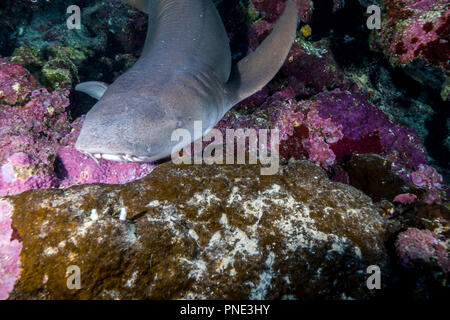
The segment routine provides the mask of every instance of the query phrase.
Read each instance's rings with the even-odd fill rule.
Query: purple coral
[[[401,265],[407,268],[412,268],[414,260],[422,260],[426,262],[430,262],[434,259],[446,274],[450,271],[450,263],[449,256],[444,243],[435,237],[431,231],[427,230],[421,230],[414,228],[410,228],[399,234],[395,243],[396,251],[400,261]]]
[[[278,128],[280,132],[281,143],[280,148],[280,154],[288,158],[293,157],[298,159],[305,155],[318,164],[325,166],[333,164],[338,154],[340,162],[345,156],[350,156],[354,153],[375,153],[383,155],[393,162],[395,171],[405,178],[409,177],[408,172],[427,163],[425,151],[418,135],[411,129],[395,124],[379,109],[367,102],[364,96],[337,89],[327,92],[320,93],[310,100],[305,100],[298,103],[292,100],[296,93],[291,87],[287,87],[266,98],[265,102],[252,113],[245,105],[239,105],[226,114],[216,127],[224,132],[226,128],[250,128],[257,129]]]
[[[281,155],[287,158],[293,157],[297,159],[306,156],[317,164],[323,166],[328,166],[334,163],[336,157],[330,147],[337,142],[343,137],[342,126],[334,123],[330,118],[320,117],[317,108],[317,104],[311,101],[307,101],[297,102],[293,99],[294,93],[291,88],[287,87],[267,98],[265,102],[256,110],[251,114],[239,114],[238,111],[247,110],[244,105],[238,106],[226,114],[224,118],[216,125],[217,129],[221,130],[224,136],[226,129],[268,129],[278,128],[281,142],[280,151]]]
[[[443,181],[442,176],[432,167],[428,165],[424,165],[420,164],[418,169],[410,174],[410,179],[415,186],[421,187],[425,187],[428,191],[426,202],[429,203],[440,203],[440,198],[443,192],[442,193],[441,185]]]
[[[17,240],[11,240],[13,233],[11,225],[12,206],[5,200],[0,200],[0,300],[4,300],[7,299],[14,286],[15,282],[20,276],[20,253],[22,249],[22,244]]]
[[[319,116],[318,110],[314,108],[309,111],[303,123],[308,128],[309,134],[308,138],[303,140],[302,144],[307,151],[310,159],[317,164],[323,166],[328,166],[333,164],[336,158],[335,153],[331,150],[330,145],[335,143],[343,138],[342,125],[337,125],[329,118],[325,119]]]
[[[294,128],[297,127],[302,126],[306,135],[299,135],[295,137],[300,142],[307,153],[310,160],[321,166],[329,166],[333,164],[336,158],[334,153],[329,146],[339,141],[343,136],[341,125],[337,125],[328,118],[325,119],[319,116],[318,111],[314,105],[304,104],[300,103],[292,109],[302,110],[302,112],[291,113],[290,117],[286,118],[285,116],[278,122],[277,126],[281,128],[281,132],[285,132],[285,134],[281,136],[282,140],[287,140],[289,137],[294,135]],[[286,104],[291,104],[294,102],[291,101]],[[306,113],[306,117],[302,115]]]

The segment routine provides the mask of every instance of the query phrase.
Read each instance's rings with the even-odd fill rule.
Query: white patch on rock
[[[122,209],[121,207],[119,219],[121,221],[125,221],[127,217],[127,212],[126,208],[123,207]]]
[[[93,221],[95,221],[99,219],[99,217],[96,209],[92,209],[90,215],[90,219]]]
[[[207,272],[207,267],[206,263],[202,260],[199,260],[191,261],[187,259],[183,258],[179,259],[191,266],[188,276],[190,277],[188,278],[196,279],[194,280],[199,281],[206,276]]]
[[[207,189],[200,193],[195,193],[193,197],[189,200],[187,201],[187,205],[194,206],[198,208],[198,215],[202,215],[204,211],[210,207],[212,202],[220,203],[220,200],[216,195],[212,194],[211,190]]]
[[[199,238],[196,232],[192,229],[191,228],[188,232],[189,236],[190,236],[196,241],[198,241]]]
[[[59,250],[60,249],[63,249],[65,247],[66,243],[66,241],[65,240],[61,241],[58,245]]]
[[[228,219],[226,214],[224,213],[223,213],[220,220],[219,221],[220,223],[224,225],[228,225]]]
[[[147,206],[147,207],[156,208],[154,207],[159,207],[160,205],[160,201],[156,200],[154,200],[150,202]]]
[[[125,286],[129,288],[133,288],[135,284],[137,278],[138,272],[136,271],[134,271],[133,274],[132,274],[130,279],[128,279],[125,285]]]
[[[136,228],[133,224],[129,224],[127,228],[126,237],[125,235],[125,240],[128,244],[133,245],[136,241],[137,240],[136,233]]]

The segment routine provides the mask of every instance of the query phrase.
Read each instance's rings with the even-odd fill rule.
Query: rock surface
[[[385,224],[369,198],[361,192],[347,185],[331,182],[321,168],[307,161],[299,161],[281,166],[277,176],[260,176],[260,165],[176,165],[169,163],[161,165],[145,178],[123,185],[92,184],[75,186],[65,189],[32,190],[5,198],[13,207],[12,224],[23,245],[21,253],[21,276],[10,295],[9,299],[178,299],[182,298],[269,299],[274,298],[327,299],[371,298],[378,290],[368,290],[366,285],[368,265],[377,265],[386,273],[387,255],[384,245]],[[67,268],[72,265],[79,266],[81,273],[81,290],[67,289]],[[121,208],[126,208],[128,217],[124,220],[118,218]]]

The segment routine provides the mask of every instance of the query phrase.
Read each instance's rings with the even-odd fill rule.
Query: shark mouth
[[[138,156],[126,154],[111,154],[99,153],[81,152],[89,156],[90,156],[97,164],[99,159],[103,159],[112,161],[125,162],[131,162],[135,163],[144,162],[152,162],[167,157],[167,155],[162,153],[158,155],[154,156]]]

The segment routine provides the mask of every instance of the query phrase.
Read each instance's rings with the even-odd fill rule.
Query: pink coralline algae
[[[426,200],[427,203],[440,203],[440,199],[443,193],[442,188],[443,177],[432,167],[428,165],[419,165],[418,169],[410,174],[410,179],[415,186],[427,188],[428,192]]]
[[[0,300],[6,300],[13,288],[16,281],[20,276],[20,253],[22,249],[22,243],[15,239],[12,240],[13,235],[13,231],[11,224],[12,207],[4,200],[0,200]]]
[[[61,149],[58,153],[58,160],[55,166],[60,179],[59,186],[67,186],[90,183],[96,183],[98,182],[110,184],[123,184],[143,177],[151,172],[157,166],[150,163],[123,163],[101,159],[96,162],[90,157],[79,152],[72,146],[68,146]]]
[[[402,266],[406,268],[413,268],[413,261],[418,260],[422,260],[426,262],[436,261],[438,265],[442,268],[445,273],[450,272],[450,261],[448,252],[445,246],[444,242],[435,237],[431,231],[427,230],[421,230],[414,228],[410,228],[399,234],[395,243],[396,251]]]
[[[121,163],[103,160],[97,162],[75,150],[73,146],[79,133],[83,119],[78,119],[71,124],[67,112],[69,104],[69,91],[59,90],[35,89],[36,85],[34,78],[21,66],[2,61],[0,67],[5,76],[2,83],[5,92],[9,92],[9,88],[19,82],[20,90],[19,96],[14,90],[0,102],[0,196],[15,194],[31,189],[67,186],[75,184],[100,182],[105,183],[125,183],[142,177],[150,172],[156,166],[151,164]]]
[[[287,87],[271,95],[261,92],[253,98],[248,99],[228,112],[216,127],[224,132],[226,128],[239,129],[251,128],[256,129],[278,128],[281,134],[280,155],[286,158],[300,159],[306,157],[320,165],[325,166],[348,159],[352,154],[377,153],[394,162],[394,171],[406,179],[410,179],[409,174],[420,166],[427,164],[426,155],[421,140],[413,130],[393,123],[381,110],[367,102],[363,95],[338,89],[318,94],[311,99],[298,102],[294,100],[295,92],[292,88]],[[258,107],[257,105],[265,96],[265,101]]]
[[[348,82],[345,80],[344,75],[338,66],[330,49],[328,40],[324,39],[313,43],[297,38],[290,51],[286,60],[281,70],[282,75],[286,78],[289,84],[295,91],[297,97],[310,96],[325,90],[330,90],[338,87],[346,90],[349,86]]]
[[[272,29],[273,25],[270,23],[264,20],[259,20],[249,26],[248,37],[249,44],[249,48],[254,51],[259,45],[270,33]]]
[[[384,0],[382,3],[383,7],[384,19],[381,32],[375,35],[384,52],[391,60],[395,64],[404,64],[418,58],[423,58],[433,65],[448,69],[450,56],[450,3],[446,0]]]
[[[393,200],[393,202],[396,202],[404,204],[410,204],[415,202],[416,200],[417,202],[417,196],[413,194],[406,193],[404,194],[400,194],[396,196]]]
[[[55,187],[59,184],[57,178],[51,167],[47,167],[38,159],[29,154],[21,152],[18,152],[7,158],[0,168],[0,196],[3,195],[17,194],[30,189],[34,189]]]
[[[37,82],[35,79],[26,69],[19,65],[10,63],[4,59],[0,59],[0,105],[5,104],[14,105],[25,101],[30,95],[33,90],[37,88]]]
[[[304,116],[296,110],[296,104],[287,102],[294,97],[294,91],[290,88],[285,88],[274,94],[269,96],[266,88],[245,100],[236,106],[223,117],[218,123],[215,128],[221,131],[223,136],[226,137],[226,129],[254,129],[258,131],[261,129],[279,129],[280,139],[285,140],[289,136],[293,134],[294,128],[294,124],[296,120],[301,121]]]
[[[77,119],[71,124],[72,128],[71,132],[62,138],[61,143],[61,147],[58,151],[54,166],[59,180],[59,186],[65,187],[78,184],[93,183],[122,184],[139,179],[150,173],[157,165],[150,163],[125,163],[101,159],[95,160],[88,156],[77,151],[74,146],[83,124],[84,116]]]
[[[310,160],[317,164],[325,167],[334,164],[336,157],[330,146],[331,145],[339,141],[343,136],[341,125],[337,125],[328,118],[324,118],[320,117],[318,111],[315,106],[306,105],[300,103],[297,108],[303,111],[296,114],[295,119],[283,119],[284,123],[280,127],[284,128],[288,127],[289,129],[288,135],[291,136],[299,142],[307,153]],[[295,134],[287,122],[293,120],[293,126],[301,129],[295,133],[302,132],[305,134]],[[283,144],[281,155],[288,156],[285,152],[287,150]],[[297,116],[300,114],[304,114],[307,116],[301,117]],[[289,140],[287,136],[283,140]],[[295,158],[295,154],[290,156]]]
[[[71,130],[66,110],[69,105],[69,91],[61,90],[49,91],[45,89],[36,89],[32,80],[30,83],[21,82],[22,91],[27,93],[27,100],[16,106],[0,103],[0,140],[2,147],[0,150],[0,163],[13,154],[19,152],[23,152],[31,154],[47,165],[50,158],[55,155],[54,144],[58,142],[64,135],[68,134]],[[10,72],[20,71],[17,73],[10,73],[7,77],[13,82],[19,82],[24,69],[14,64],[15,68],[9,68]]]

